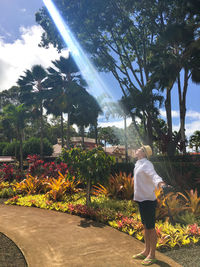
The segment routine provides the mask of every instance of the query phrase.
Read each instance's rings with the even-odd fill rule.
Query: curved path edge
[[[78,266],[82,267],[87,266],[118,267],[141,266],[140,261],[132,259],[132,255],[140,252],[143,248],[143,243],[130,236],[110,227],[106,225],[65,213],[35,208],[14,206],[0,205],[0,231],[13,240],[22,252],[27,262],[29,267],[74,267]],[[156,256],[159,261],[151,266],[176,267],[182,266],[170,258],[158,252]]]

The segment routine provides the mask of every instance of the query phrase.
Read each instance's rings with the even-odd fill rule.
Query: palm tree
[[[44,106],[47,111],[47,114],[52,114],[56,117],[60,116],[61,132],[61,143],[63,148],[64,146],[64,121],[63,114],[65,110],[66,112],[67,101],[66,96],[61,88],[53,88],[51,92],[47,98],[44,103]]]
[[[23,137],[22,139],[23,134],[23,130],[25,127],[26,121],[29,116],[29,115],[27,112],[27,108],[22,104],[18,106],[17,106],[10,104],[6,106],[5,106],[3,110],[3,118],[9,121],[10,124],[16,129],[17,139],[19,140],[20,146],[20,166],[21,172],[23,169]]]
[[[78,93],[74,100],[73,111],[72,109],[71,119],[72,123],[77,124],[80,128],[80,130],[82,138],[82,143],[84,147],[84,128],[90,125],[90,124],[96,127],[97,127],[97,119],[99,115],[102,111],[96,99],[86,91],[86,89],[76,84],[76,88]]]
[[[47,73],[45,69],[40,65],[34,65],[31,70],[26,70],[24,76],[20,76],[20,77],[17,82],[20,87],[21,91],[21,100],[25,105],[34,107],[34,112],[38,115],[40,123],[40,156],[43,157],[43,129],[44,125],[43,118],[43,106],[44,100],[46,97],[46,95],[48,88],[45,87],[45,80],[47,77]]]
[[[50,101],[53,101],[53,105],[55,106],[54,111],[57,109],[57,111],[52,114],[57,115],[61,115],[61,127],[63,127],[63,113],[67,113],[68,117],[67,132],[67,145],[69,148],[70,138],[70,126],[71,122],[70,120],[74,102],[74,98],[76,97],[78,93],[76,84],[80,84],[84,83],[79,74],[79,70],[73,59],[69,53],[68,59],[61,56],[59,60],[52,61],[54,68],[48,68],[49,75],[48,81],[50,88],[51,86],[53,98],[52,99],[50,95]],[[62,133],[62,147],[64,144],[64,139]],[[49,104],[45,105],[48,109]],[[50,112],[54,110],[49,110]]]
[[[193,135],[191,137],[190,135],[189,144],[190,148],[191,148],[195,147],[195,151],[197,152],[199,151],[200,143],[200,131],[195,131]]]

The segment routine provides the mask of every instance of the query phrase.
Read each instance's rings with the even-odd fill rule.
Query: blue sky
[[[43,4],[42,0],[1,0],[0,3],[0,91],[7,89],[16,83],[16,81],[25,69],[30,69],[33,64],[41,64],[45,67],[49,66],[52,60],[59,58],[60,54],[52,47],[49,49],[39,48],[38,45],[42,31],[35,21],[35,13]],[[199,102],[200,98],[200,85],[196,85],[190,82],[188,87],[187,102],[186,133],[188,137],[196,130],[200,130],[200,106]],[[121,95],[121,90],[112,75],[106,74],[101,74],[102,77],[112,93],[114,99],[119,99]],[[179,126],[179,109],[178,102],[177,85],[175,85],[172,92],[173,125],[175,130],[177,130]],[[123,127],[123,121],[119,120],[117,122],[112,120],[107,121],[103,118],[101,118],[100,122],[101,126],[114,125],[119,127]],[[161,117],[165,119],[165,113],[163,108],[161,111]],[[62,56],[66,55],[66,51],[62,51]]]

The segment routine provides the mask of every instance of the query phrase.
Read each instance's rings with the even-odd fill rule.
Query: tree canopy
[[[146,140],[141,140],[152,145],[154,132],[164,140],[168,140],[162,151],[173,155],[178,144],[180,141],[184,153],[186,145],[185,130],[186,102],[186,98],[188,87],[188,82],[191,76],[194,82],[199,82],[199,35],[199,1],[157,0],[109,0],[95,1],[84,0],[80,1],[66,0],[61,1],[55,0],[55,4],[61,12],[62,16],[86,51],[91,55],[91,58],[99,70],[112,73],[118,82],[122,92],[125,105],[131,117],[135,127],[137,128],[136,119],[140,118],[143,122],[146,129]],[[44,31],[41,42],[41,46],[47,46],[51,43],[59,50],[66,46],[58,32],[46,9],[42,8],[36,15],[36,21],[43,27]],[[175,137],[173,137],[171,107],[171,91],[177,83],[178,97],[180,109],[180,128]],[[159,116],[159,108],[162,103],[160,93],[165,92],[165,106],[167,118],[167,133],[162,131],[159,126],[158,120]]]

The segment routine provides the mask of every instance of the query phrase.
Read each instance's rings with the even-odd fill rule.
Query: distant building
[[[58,143],[53,146],[53,152],[52,157],[58,157],[61,153],[62,150],[61,141],[62,140],[58,139]],[[90,149],[92,149],[96,147],[96,144],[95,139],[90,138],[86,138],[85,136],[84,140],[84,144],[85,148]],[[75,147],[78,147],[82,145],[82,137],[72,137],[71,136],[70,141]]]
[[[14,157],[10,156],[0,156],[0,164],[3,163],[1,164],[6,163],[15,163],[16,161],[16,159]]]
[[[88,138],[84,137],[84,144],[85,148],[92,149],[96,147],[97,146],[95,140],[96,139]],[[71,137],[70,140],[73,145],[77,146],[81,146],[82,144],[82,137]]]
[[[103,147],[104,151],[108,154],[115,157],[117,163],[118,162],[124,162],[126,161],[125,146],[112,146],[108,147]],[[57,157],[60,155],[62,150],[61,141],[62,140],[58,139],[58,143],[53,146],[53,152],[52,157]],[[96,147],[95,139],[89,138],[84,138],[84,144],[85,148],[90,149],[92,149]],[[71,137],[70,142],[75,146],[81,146],[82,144],[82,138],[80,137]],[[132,149],[128,149],[128,160],[129,162],[133,160],[134,156],[134,150]]]
[[[117,163],[118,162],[125,162],[126,160],[125,146],[120,146],[120,145],[118,146],[113,146],[107,147],[103,147],[104,151],[109,154],[115,157]],[[132,160],[134,157],[134,150],[132,149],[128,149],[128,162],[132,161]]]

